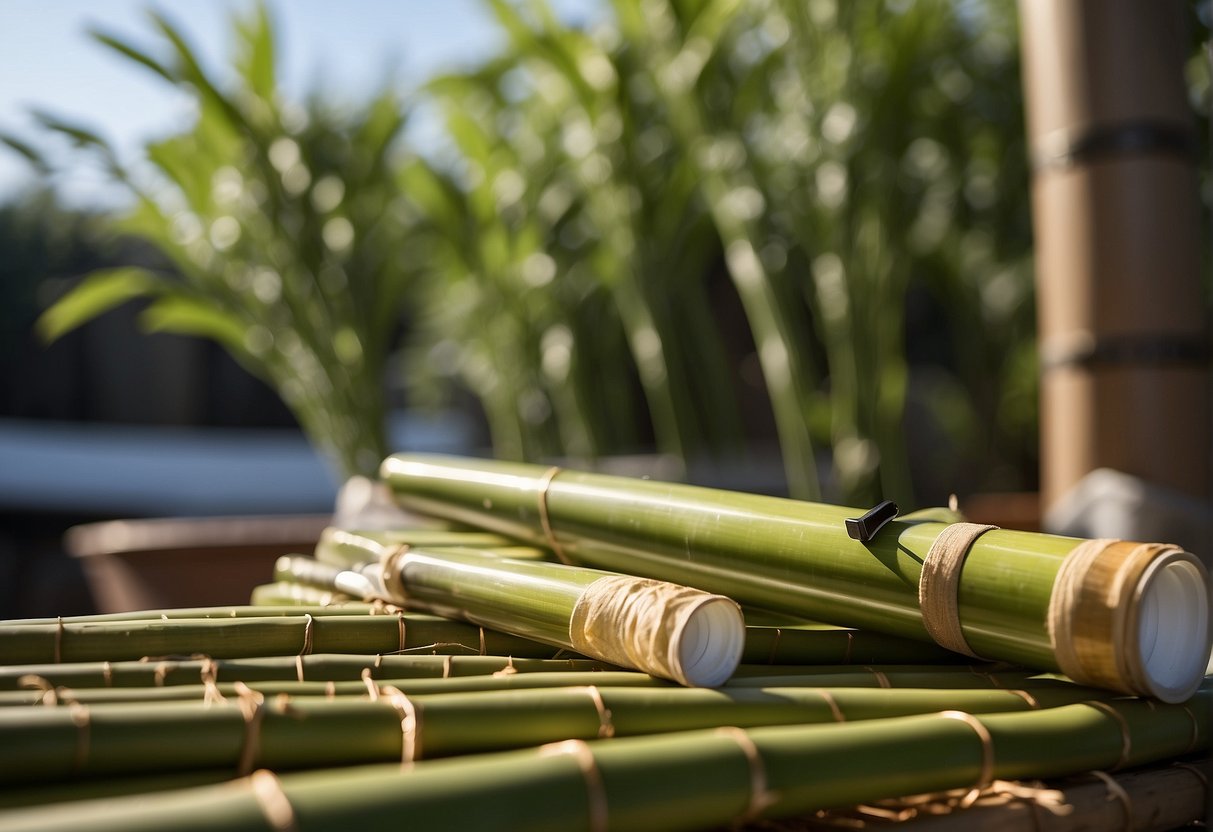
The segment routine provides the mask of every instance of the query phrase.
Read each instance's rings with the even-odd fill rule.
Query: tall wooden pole
[[[1034,157],[1033,198],[1041,371],[1042,495],[1046,509],[1092,470],[1106,466],[1208,502],[1210,487],[1211,434],[1208,315],[1200,280],[1201,234],[1196,187],[1196,135],[1182,74],[1187,51],[1182,3],[1173,0],[1020,0],[1029,146]]]

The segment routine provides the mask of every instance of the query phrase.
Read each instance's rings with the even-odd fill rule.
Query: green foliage
[[[395,95],[386,91],[352,114],[339,113],[316,101],[306,109],[285,101],[276,88],[274,35],[267,9],[258,4],[247,17],[234,20],[236,81],[229,89],[215,82],[178,28],[158,12],[150,16],[160,40],[157,50],[141,48],[118,36],[95,32],[96,41],[193,95],[199,112],[191,130],[147,144],[146,153],[158,176],[152,183],[139,181],[119,163],[102,137],[63,119],[42,115],[43,126],[100,155],[114,178],[130,187],[136,203],[117,228],[150,241],[167,256],[179,274],[163,278],[134,268],[93,274],[44,313],[39,328],[50,339],[131,298],[152,298],[141,319],[146,329],[203,336],[218,341],[245,365],[274,385],[317,445],[329,454],[344,474],[373,474],[386,453],[384,369],[398,326],[402,296],[410,282],[391,153],[405,118]]]
[[[431,79],[418,99],[441,115],[447,143],[429,155],[396,156],[404,108],[389,90],[348,116],[315,101],[302,111],[277,93],[272,25],[263,5],[235,23],[234,87],[216,83],[175,25],[153,13],[158,48],[147,49],[109,33],[93,33],[107,49],[194,95],[199,113],[192,129],[146,147],[160,183],[135,182],[97,135],[50,115],[43,123],[100,160],[137,198],[119,227],[156,243],[181,276],[95,278],[46,314],[47,332],[59,332],[129,297],[146,296],[145,327],[213,337],[275,385],[314,439],[352,471],[371,471],[384,453],[382,375],[403,308],[411,326],[405,373],[415,401],[428,404],[467,389],[481,401],[497,455],[522,460],[561,455],[587,459],[651,447],[679,458],[732,460],[755,449],[753,398],[770,414],[792,494],[867,503],[879,497],[941,499],[951,488],[1028,486],[1021,472],[1034,453],[1035,382],[1026,169],[1013,10],[991,2],[844,3],[825,0],[613,0],[590,31],[562,24],[543,0],[487,0],[507,45],[475,70]]]
[[[963,467],[967,458],[1004,479],[1032,453],[1022,415],[1036,383],[1022,348],[1032,337],[1027,188],[1013,12],[991,3],[842,4],[829,0],[615,0],[591,33],[562,25],[544,2],[488,2],[509,45],[480,70],[436,80],[427,91],[443,108],[454,150],[441,183],[414,172],[405,188],[457,261],[432,264],[436,297],[460,299],[443,323],[448,364],[485,400],[499,450],[518,457],[548,452],[555,424],[563,450],[592,454],[619,449],[598,422],[603,354],[634,368],[636,384],[612,383],[630,411],[648,412],[658,449],[689,458],[726,455],[743,446],[735,368],[723,351],[712,281],[723,261],[749,332],[794,495],[817,496],[819,464],[830,460],[833,497],[861,503],[884,496],[913,501],[910,460],[925,461],[938,475],[918,478],[936,491],[982,475]],[[947,435],[944,447],[906,447],[910,428],[918,436]],[[524,277],[536,257],[556,267],[533,286]],[[929,424],[926,431],[907,423],[907,408]],[[923,359],[938,367],[916,385]],[[925,307],[929,320],[906,320]],[[543,403],[528,415],[521,402]]]

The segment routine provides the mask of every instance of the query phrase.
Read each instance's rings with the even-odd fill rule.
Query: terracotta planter
[[[72,557],[79,558],[99,612],[114,612],[181,607],[239,605],[248,603],[253,586],[271,581],[275,558],[286,553],[311,553],[322,529],[330,522],[330,515],[284,515],[253,517],[166,518],[110,521],[76,526],[65,534],[65,547]]]

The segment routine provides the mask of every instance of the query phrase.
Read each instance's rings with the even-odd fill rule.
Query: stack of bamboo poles
[[[285,556],[248,606],[0,622],[0,829],[321,829],[404,821],[415,828],[700,829],[785,817],[797,829],[894,823],[929,828],[1079,829],[1117,824],[1133,829],[1171,829],[1204,812],[1213,688],[1188,672],[1187,648],[1153,650],[1177,640],[1209,655],[1204,587],[1166,588],[1199,567],[1166,547],[1137,554],[1164,589],[1146,587],[1119,616],[1132,617],[1146,668],[1163,697],[1106,683],[1124,657],[1088,641],[1112,625],[1075,621],[1078,656],[1110,655],[1113,669],[1079,682],[1057,673],[1056,645],[1041,649],[1033,586],[1052,583],[1071,541],[989,530],[967,553],[979,586],[961,569],[957,585],[960,632],[983,658],[944,648],[901,596],[934,566],[910,568],[929,537],[946,537],[943,513],[894,522],[869,541],[849,546],[828,531],[839,509],[669,486],[467,461],[400,457],[385,462],[385,478],[405,504],[465,525],[371,533],[330,528],[310,556]],[[973,613],[971,593],[997,578],[1012,597],[989,615],[1012,623],[1015,598],[1024,619],[1001,636]],[[1205,619],[1179,623],[1171,611],[1138,608],[1149,600]],[[798,586],[790,539],[815,589]],[[589,500],[601,505],[600,526],[590,521]],[[1086,557],[1102,567],[1119,549]]]

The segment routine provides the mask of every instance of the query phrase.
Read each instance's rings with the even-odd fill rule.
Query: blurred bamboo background
[[[35,264],[21,266],[2,334],[16,346],[49,296],[60,299],[39,321],[42,335],[58,337],[120,305],[149,331],[207,336],[272,386],[341,474],[371,472],[387,448],[383,417],[393,407],[466,410],[484,427],[484,451],[505,459],[570,459],[586,465],[622,454],[658,452],[680,478],[769,458],[777,463],[763,490],[864,505],[886,496],[907,505],[940,503],[951,493],[1034,491],[1038,480],[1038,388],[1028,164],[1016,8],[982,0],[849,4],[826,0],[612,0],[586,25],[568,24],[544,2],[487,1],[505,45],[470,70],[442,75],[407,93],[388,87],[358,103],[317,95],[289,101],[275,74],[280,48],[269,8],[254,5],[232,22],[230,66],[217,66],[189,44],[188,29],[154,13],[149,34],[93,31],[99,44],[196,98],[194,124],[145,146],[151,171],[125,167],[101,137],[65,115],[41,113],[41,136],[3,135],[10,149],[47,168],[41,145],[56,133],[95,159],[130,190],[133,207],[117,220],[61,212],[42,197],[8,207],[0,230],[25,227],[23,244],[62,278],[33,295]],[[1204,28],[1193,25],[1187,105],[1207,108],[1208,70],[1196,46]],[[76,282],[84,267],[44,241],[72,230],[103,270]],[[9,395],[8,416],[50,409]],[[423,142],[407,125],[420,119],[434,127]]]

